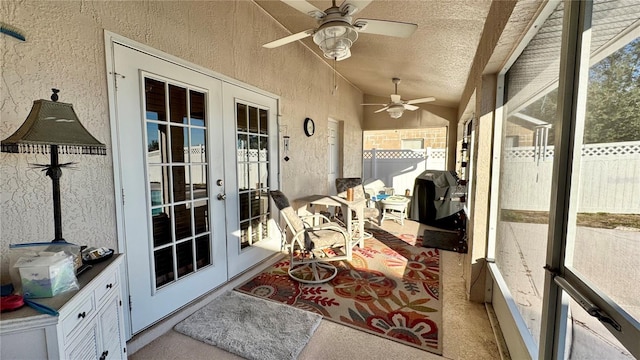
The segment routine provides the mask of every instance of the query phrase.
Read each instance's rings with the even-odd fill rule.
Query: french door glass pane
[[[572,189],[571,196],[576,199],[570,220],[575,229],[568,238],[569,248],[566,264],[572,271],[578,273],[599,290],[603,292],[636,319],[640,319],[640,267],[638,261],[640,253],[640,32],[637,25],[640,20],[640,2],[611,1],[607,2],[594,2],[590,45],[591,57],[585,115],[577,119],[579,130],[583,124],[584,132],[577,135],[581,148],[574,160],[578,167],[578,187]],[[598,336],[593,336],[592,341],[597,341]],[[628,34],[618,40],[621,34]]]
[[[157,164],[167,162],[167,153],[159,151],[161,147],[160,145],[162,142],[164,148],[166,148],[167,134],[167,126],[163,124],[151,122],[147,122],[147,146],[148,162],[151,164]]]
[[[190,93],[190,124],[193,126],[205,126],[205,101],[204,94],[200,92],[191,90]]]
[[[165,84],[160,81],[148,78],[145,78],[145,91],[146,113],[146,119],[153,120],[166,121],[166,107]]]
[[[506,74],[505,113],[502,136],[501,168],[499,182],[499,214],[496,239],[496,263],[503,277],[533,340],[538,343],[540,334],[546,253],[553,168],[553,144],[557,95],[562,28],[563,9],[561,3],[544,23]]]
[[[193,163],[204,163],[207,161],[206,156],[206,133],[204,129],[196,128],[192,128],[190,136],[190,161]]]
[[[170,284],[183,277],[211,264],[211,236],[208,195],[210,192],[207,172],[208,166],[206,140],[207,132],[206,123],[207,119],[205,93],[155,79],[145,78],[145,97],[147,160],[147,170],[151,203],[150,214],[153,230],[153,241],[154,267],[156,278],[156,288]]]
[[[187,93],[185,88],[169,84],[169,96],[170,118],[171,122],[176,123],[188,124],[187,109]]]
[[[258,131],[258,120],[259,118],[258,113],[258,109],[254,107],[249,107],[249,132],[252,133],[257,133]]]
[[[188,128],[177,126],[170,126],[171,136],[171,157],[170,161],[177,163],[189,162],[188,152],[184,150],[188,150]]]
[[[237,182],[239,197],[240,244],[243,249],[267,238],[268,222],[264,220],[269,216],[268,191],[268,177],[269,169],[267,141],[268,137],[268,111],[252,106],[238,103],[236,107],[237,139]]]
[[[261,109],[260,108],[259,113],[260,134],[264,135],[268,135],[268,114],[267,110]]]
[[[208,198],[207,173],[208,166],[203,164],[201,165],[194,165],[196,164],[190,166],[191,170],[191,177],[193,193],[193,200]]]
[[[152,216],[154,247],[158,247],[172,242],[171,229],[171,208],[167,206],[168,207],[154,208],[152,210]]]
[[[178,277],[181,277],[193,272],[194,271],[193,250],[193,240],[187,240],[187,241],[177,244],[176,248],[177,250],[177,257]]]
[[[199,200],[201,201],[194,202],[194,209],[195,229],[196,235],[201,235],[199,234],[205,233],[209,231],[208,208],[208,201],[204,200]]]
[[[205,236],[200,236],[196,238],[196,263],[198,268],[201,268],[207,265],[211,265],[211,246],[210,235],[203,235]]]
[[[191,213],[190,208],[183,204],[178,205],[174,205],[175,225],[174,223],[175,231],[175,240],[181,240],[193,236],[191,224]]]
[[[174,274],[174,263],[173,248],[174,247],[170,246],[154,251],[155,274],[156,276],[156,287],[160,287],[171,282],[175,279]]]
[[[248,128],[247,120],[248,121],[247,107],[245,104],[237,103],[236,107],[236,111],[237,131],[239,132],[243,132],[247,133]]]

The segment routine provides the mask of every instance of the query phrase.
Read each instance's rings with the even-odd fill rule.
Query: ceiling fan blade
[[[405,103],[408,104],[410,105],[413,104],[422,103],[431,102],[436,100],[435,97],[425,97],[427,98],[422,98],[410,100]]]
[[[380,106],[386,106],[389,104],[380,104],[366,103],[362,103],[364,104],[359,104],[365,106],[369,105]]]
[[[305,38],[314,34],[315,30],[314,29],[310,29],[305,31],[294,34],[288,36],[268,43],[263,45],[263,47],[268,48],[273,48],[281,46],[301,39]]]
[[[281,0],[281,1],[299,11],[307,15],[311,16],[315,18],[319,16],[323,17],[327,15],[322,11],[313,5],[303,0]]]
[[[418,109],[419,109],[419,107],[414,105],[412,105],[404,104],[403,107],[407,110],[414,111]]]
[[[414,33],[418,26],[418,25],[410,23],[383,20],[365,19],[362,18],[355,21],[353,25],[362,33],[366,33],[384,35],[404,38],[408,38]]]
[[[401,96],[397,94],[391,94],[391,99],[392,103],[400,103],[401,101]]]
[[[374,112],[374,113],[378,113],[386,110],[390,107],[388,106],[386,106],[382,108]]]
[[[361,11],[373,1],[371,0],[346,0],[340,5],[340,9],[345,9],[346,6],[347,8],[347,15],[351,16]]]

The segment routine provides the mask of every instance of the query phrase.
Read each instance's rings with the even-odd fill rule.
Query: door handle
[[[221,193],[217,195],[217,199],[220,200],[225,200],[226,198],[226,194],[222,193]]]

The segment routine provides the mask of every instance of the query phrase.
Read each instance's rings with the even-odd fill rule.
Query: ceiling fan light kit
[[[358,35],[357,31],[351,26],[347,26],[343,25],[332,25],[321,28],[313,35],[313,40],[320,48],[326,58],[338,60],[347,59],[350,55],[350,48],[357,39]]]
[[[324,11],[322,11],[306,1],[302,0],[281,0],[281,1],[299,11],[317,20],[319,28],[306,30],[262,45],[266,48],[275,48],[313,35],[313,42],[318,45],[326,58],[338,61],[346,59],[351,56],[350,48],[358,38],[358,33],[366,33],[406,38],[410,36],[417,28],[416,24],[395,21],[364,19],[358,19],[354,22],[351,16],[365,8],[373,0],[345,0],[339,8],[334,0],[332,0],[332,6]]]
[[[387,104],[360,104],[363,105],[369,105],[384,106],[380,109],[375,111],[374,113],[378,113],[386,110],[391,118],[396,119],[400,118],[403,114],[405,109],[406,110],[414,111],[420,108],[412,104],[431,102],[437,100],[433,97],[428,97],[416,99],[405,101],[401,100],[401,96],[398,94],[397,90],[398,84],[402,81],[398,78],[393,78],[392,81],[395,86],[395,93],[390,95],[391,102]]]
[[[401,105],[391,105],[387,110],[391,118],[396,119],[400,118],[403,114],[404,110],[404,107]]]

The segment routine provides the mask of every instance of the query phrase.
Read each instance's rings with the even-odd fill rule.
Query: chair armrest
[[[327,223],[332,221],[327,217],[323,215],[318,213],[319,214],[316,214],[301,216],[300,217],[305,224],[306,225],[310,227],[313,227],[314,225],[308,223],[306,219],[321,220],[323,221],[320,223]]]

